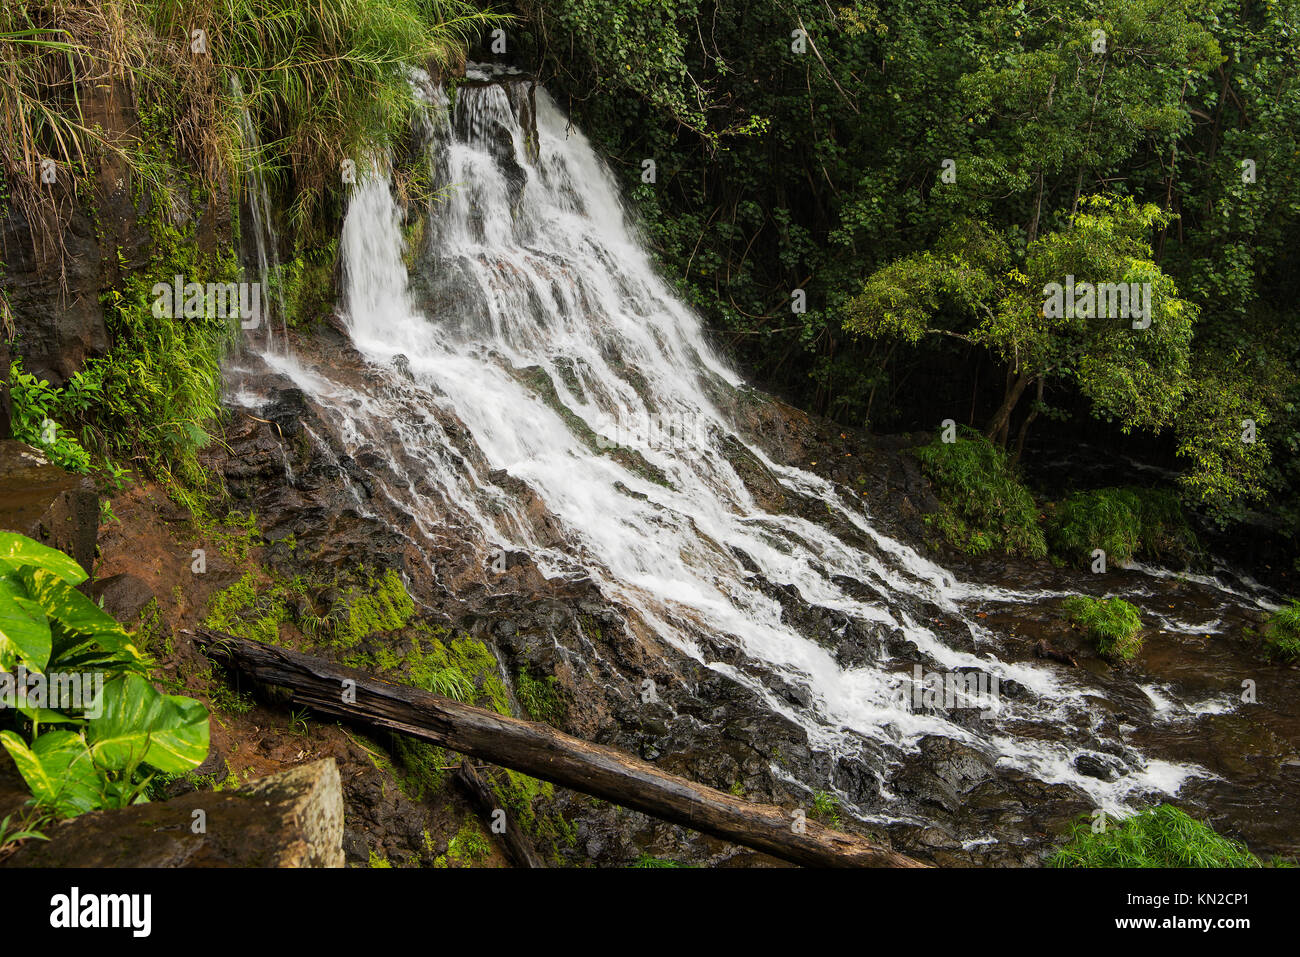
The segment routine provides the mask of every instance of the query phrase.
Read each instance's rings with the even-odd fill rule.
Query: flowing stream
[[[814,748],[847,760],[869,753],[883,800],[868,808],[841,793],[848,812],[877,823],[915,816],[890,804],[890,772],[926,735],[954,739],[1033,779],[1074,787],[1092,806],[1119,813],[1218,774],[1172,743],[1134,737],[1100,719],[1097,705],[1112,692],[1093,673],[1007,652],[1009,622],[1047,614],[1036,606],[1069,590],[1054,584],[980,584],[963,580],[882,532],[859,499],[810,472],[779,464],[733,417],[745,382],[709,343],[699,318],[657,273],[624,208],[615,178],[543,89],[516,80],[462,84],[451,107],[441,89],[419,84],[427,110],[425,146],[439,194],[429,209],[426,233],[408,248],[404,216],[386,178],[371,176],[354,189],[343,230],[344,292],[341,308],[350,338],[383,385],[363,388],[269,350],[264,360],[327,409],[350,456],[379,455],[401,480],[383,491],[410,520],[402,534],[430,543],[446,534],[424,488],[452,503],[485,552],[525,551],[547,577],[587,578],[656,638],[752,689],[770,709],[799,724]],[[977,721],[909,703],[914,664],[931,671],[981,673],[1018,690]],[[1162,610],[1161,628],[1200,634],[1237,608],[1271,608],[1274,598],[1258,587],[1208,578],[1194,584],[1205,598],[1196,612]],[[1231,712],[1238,706],[1232,685],[1189,701],[1174,683],[1148,680],[1141,696],[1151,722]],[[804,607],[826,610],[876,640],[859,661],[847,662],[834,652],[835,635],[815,634],[793,622],[774,584]],[[806,509],[770,510],[759,503],[737,469],[738,455],[760,464],[791,502],[812,503],[828,520],[812,521]],[[527,485],[559,522],[557,534],[541,536],[519,500],[494,479],[502,471]],[[1154,609],[1170,573],[1141,567],[1128,576],[1124,593]],[[1084,752],[1107,756],[1117,770],[1109,776],[1080,772],[1077,759]],[[448,420],[461,422],[479,456],[460,454],[467,436],[448,434]],[[960,643],[944,637],[953,626],[966,632]]]

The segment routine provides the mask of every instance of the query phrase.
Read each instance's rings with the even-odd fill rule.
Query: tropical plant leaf
[[[194,699],[160,694],[144,677],[128,674],[113,679],[104,686],[102,702],[103,716],[91,720],[87,727],[87,735],[97,767],[109,770],[129,770],[142,762],[167,773],[180,773],[195,768],[206,758],[209,745],[209,722],[207,710]]]
[[[49,668],[67,671],[92,671],[101,670],[111,674],[129,672],[147,674],[153,662],[130,641],[118,648],[105,648],[99,636],[87,637],[79,633],[66,631],[58,621],[52,624],[53,647]]]
[[[112,648],[130,641],[130,636],[120,623],[60,577],[46,569],[24,568],[15,573],[25,586],[30,597],[40,604],[49,618],[58,621],[67,629],[108,642]]]
[[[0,741],[10,755],[39,805],[51,808],[61,815],[69,817],[95,809],[101,805],[100,778],[94,767],[90,751],[80,735],[69,731],[53,731],[40,735],[30,747],[15,732],[0,732]]]
[[[9,572],[25,566],[32,566],[49,571],[73,585],[82,584],[88,577],[83,568],[72,558],[19,533],[0,532],[0,572]]]
[[[17,710],[31,721],[41,724],[84,724],[83,718],[45,707],[21,707]]]
[[[29,670],[44,671],[51,653],[52,641],[50,626],[42,607],[30,598],[22,583],[8,577],[0,577],[0,669],[9,670],[20,660]]]
[[[52,625],[52,648],[49,660],[51,667],[86,670],[105,668],[112,670],[145,670],[149,662],[136,646],[132,635],[113,618],[74,588],[47,570],[24,568],[16,573],[17,579],[25,585],[28,593],[42,606]]]

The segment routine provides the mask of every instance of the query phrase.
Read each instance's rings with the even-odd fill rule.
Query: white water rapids
[[[1067,782],[1100,808],[1121,813],[1139,793],[1174,793],[1199,768],[1136,754],[1127,745],[1129,772],[1110,782],[1077,772],[1072,762],[1094,726],[1088,675],[1045,664],[999,661],[997,639],[966,609],[981,600],[1025,606],[1051,595],[966,584],[906,545],[877,532],[862,503],[811,473],[779,464],[740,434],[717,398],[745,384],[705,339],[701,321],[659,276],[624,211],[614,177],[543,90],[536,90],[536,160],[532,162],[516,113],[527,94],[493,84],[460,88],[453,117],[440,91],[426,92],[433,129],[428,147],[436,181],[446,189],[430,211],[428,253],[408,270],[401,212],[385,178],[372,177],[355,188],[340,241],[346,276],[343,309],[351,340],[387,385],[362,391],[301,367],[291,356],[268,353],[264,359],[333,413],[349,454],[380,454],[412,485],[400,503],[415,540],[436,541],[444,532],[416,489],[424,479],[455,504],[489,547],[527,552],[547,576],[590,577],[608,599],[628,609],[669,644],[755,690],[771,708],[804,727],[814,749],[851,756],[868,740],[892,756],[904,754],[925,734],[952,737],[1044,782]],[[975,668],[1025,689],[991,718],[961,723],[908,707],[900,697],[906,674],[874,664],[844,668],[829,649],[783,621],[781,605],[758,587],[755,571],[770,582],[794,587],[807,603],[898,631],[944,670]],[[420,410],[447,409],[464,424],[492,470],[504,470],[532,488],[563,527],[563,546],[541,542],[514,500],[458,453],[438,419]],[[853,543],[802,517],[763,510],[731,465],[738,442],[767,467],[792,499],[815,499],[861,534]],[[977,651],[953,650],[909,610],[926,601],[966,623]],[[713,659],[700,636],[735,647],[779,682]],[[635,449],[650,469],[632,468],[573,425],[578,418],[594,433]],[[567,415],[532,387],[543,369]],[[868,820],[893,821],[888,811],[849,806]],[[774,684],[800,688],[805,706],[772,689]],[[852,596],[840,584],[845,578],[863,584]],[[388,451],[396,441],[405,452],[401,462]],[[415,277],[424,279],[426,296],[415,295]]]

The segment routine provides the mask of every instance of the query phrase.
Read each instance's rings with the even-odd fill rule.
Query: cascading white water
[[[537,159],[530,163],[516,103],[501,84],[460,88],[454,122],[442,122],[430,142],[431,160],[447,194],[431,211],[429,257],[407,278],[400,212],[385,181],[372,177],[356,187],[342,232],[346,324],[357,349],[386,376],[387,388],[358,391],[282,360],[273,364],[337,415],[350,453],[376,449],[375,436],[393,439],[492,546],[527,551],[547,576],[586,576],[670,644],[754,689],[772,709],[801,724],[817,748],[852,756],[866,741],[899,754],[930,733],[957,739],[1045,782],[1068,782],[1099,807],[1119,812],[1131,796],[1151,790],[1173,793],[1198,769],[1129,752],[1129,772],[1109,782],[1077,772],[1072,756],[1092,743],[1088,680],[1041,665],[999,661],[994,636],[963,609],[976,601],[1028,603],[1045,595],[966,584],[907,546],[877,532],[861,504],[813,474],[778,464],[741,435],[717,398],[744,383],[707,343],[699,319],[658,275],[627,219],[612,175],[543,91],[536,91]],[[842,666],[830,650],[783,621],[781,605],[758,586],[761,579],[794,587],[808,604],[897,630],[943,669],[976,668],[1028,690],[973,727],[908,707],[900,700],[906,679],[898,668]],[[446,409],[467,427],[491,470],[504,470],[532,487],[563,526],[563,544],[540,541],[519,505],[458,454],[438,419],[420,410]],[[861,535],[851,542],[804,518],[767,511],[757,503],[731,463],[741,447],[765,466],[794,499],[816,499]],[[966,623],[978,652],[954,650],[906,610],[926,601]],[[413,486],[400,504],[417,536],[437,537],[437,520],[422,501],[409,467],[390,456],[393,468]],[[765,673],[717,662],[700,637],[737,647]],[[805,691],[806,705],[792,704],[765,675]],[[840,584],[845,578],[862,584],[872,598],[854,597]],[[432,119],[444,118],[445,97],[429,97]],[[548,378],[563,411],[537,386]],[[641,458],[607,454],[614,441]],[[1034,732],[1046,723],[1063,730],[1051,736]]]
[[[278,244],[272,217],[269,192],[257,160],[261,144],[251,117],[245,104],[242,86],[237,76],[232,73],[230,79],[232,93],[239,106],[239,122],[242,149],[251,157],[246,174],[247,205],[252,219],[252,238],[257,259],[261,298],[261,317],[266,324],[265,345],[266,352],[273,352],[275,343],[274,318],[269,309],[272,299],[276,303],[281,322],[284,341],[287,347],[287,313],[280,285],[280,265],[278,257]]]

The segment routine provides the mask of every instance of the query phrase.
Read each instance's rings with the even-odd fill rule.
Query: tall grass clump
[[[404,138],[415,101],[409,77],[412,68],[445,69],[462,62],[467,44],[487,27],[505,20],[462,0],[134,0],[156,34],[182,46],[181,128],[195,138],[197,150],[211,165],[235,171],[257,169],[276,186],[293,191],[289,220],[296,234],[302,235],[318,224],[327,198],[340,198],[341,162],[350,159],[363,171],[368,160],[387,153]],[[263,145],[257,155],[245,154],[239,131],[241,111],[246,109]],[[195,27],[207,30],[208,56],[194,56],[186,39]],[[204,130],[217,130],[209,139]]]
[[[1177,808],[1166,803],[1139,813],[1121,822],[1108,822],[1104,830],[1094,833],[1092,817],[1087,817],[1072,824],[1069,842],[1060,848],[1049,861],[1050,866],[1089,868],[1253,868],[1262,866],[1260,860],[1242,845],[1222,836]]]
[[[1036,558],[1045,556],[1047,549],[1034,501],[1028,490],[1021,484],[1005,453],[973,430],[963,430],[962,435],[949,444],[939,440],[912,451],[933,483],[941,504],[939,510],[926,518],[949,543],[963,552],[976,555],[991,551]]]
[[[1132,659],[1140,650],[1142,643],[1140,636],[1141,624],[1140,616],[1136,607],[1121,598],[1097,599],[1086,596],[1071,596],[1065,600],[1063,608],[1070,621],[1085,630],[1103,656],[1124,661]]]
[[[108,130],[86,115],[86,100],[91,91],[130,79],[131,70],[144,62],[129,5],[118,0],[57,2],[48,0],[0,4],[0,143],[0,210],[20,217],[30,228],[33,251],[58,266],[64,252],[62,233],[72,213],[69,195],[81,196],[90,180],[92,158],[109,155],[129,162],[130,136]],[[44,179],[47,163],[55,181]]]
[[[1103,549],[1110,560],[1125,564],[1137,556],[1187,561],[1197,553],[1198,544],[1185,516],[1177,493],[1167,489],[1123,487],[1097,489],[1075,492],[1049,509],[1048,538],[1053,552],[1081,567],[1086,567],[1095,549]]]
[[[1265,655],[1271,660],[1289,662],[1300,660],[1300,599],[1295,599],[1289,604],[1273,613],[1264,628],[1265,640]]]

